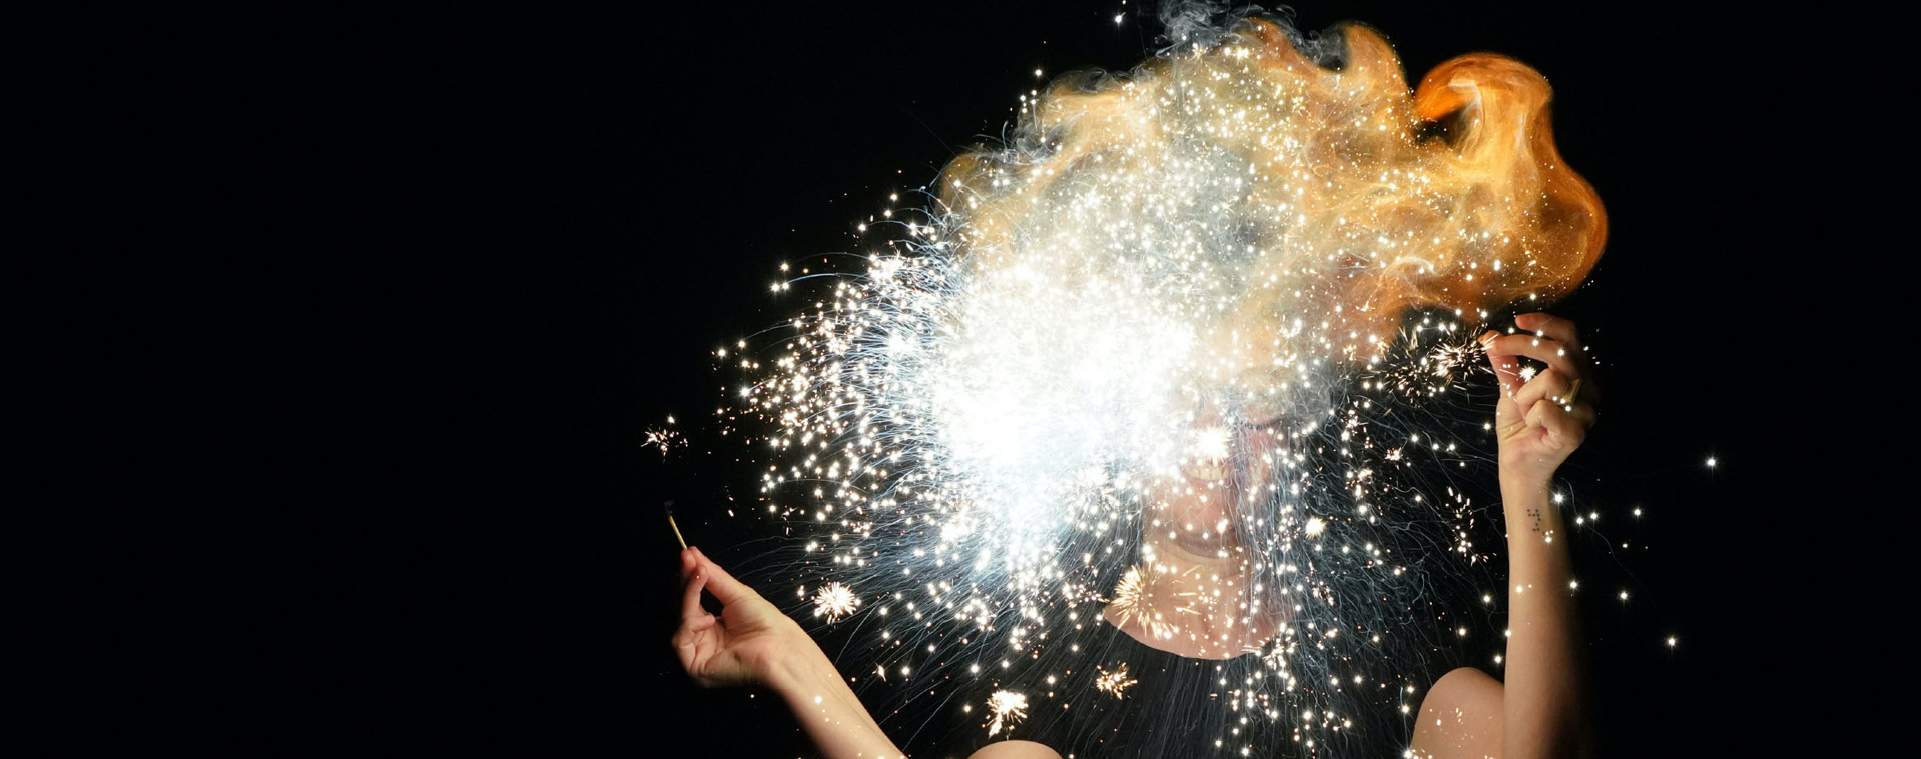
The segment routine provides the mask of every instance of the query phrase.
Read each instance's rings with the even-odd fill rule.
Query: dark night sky
[[[1092,2],[974,4],[730,4],[711,10],[514,10],[446,3],[431,22],[406,134],[421,178],[423,362],[433,367],[435,404],[452,412],[434,444],[450,454],[445,498],[459,501],[462,542],[434,582],[457,632],[447,733],[484,747],[562,747],[571,751],[702,756],[790,756],[805,746],[769,698],[693,689],[668,651],[676,548],[656,505],[668,494],[683,501],[682,529],[721,561],[751,562],[754,532],[721,514],[734,446],[703,433],[720,393],[709,351],[785,319],[794,307],[767,294],[779,262],[860,248],[848,233],[890,193],[922,187],[955,152],[999,131],[1038,66],[1051,75],[1088,64],[1125,69],[1154,47],[1155,24],[1111,21],[1120,3]],[[1754,389],[1725,370],[1762,353],[1765,339],[1746,322],[1769,311],[1774,286],[1747,270],[1749,257],[1798,244],[1792,198],[1747,158],[1778,129],[1748,104],[1790,83],[1756,76],[1769,65],[1758,24],[1603,5],[1327,2],[1298,7],[1302,29],[1354,19],[1383,31],[1414,78],[1453,54],[1492,49],[1534,65],[1554,84],[1557,140],[1567,161],[1594,184],[1609,207],[1613,239],[1589,286],[1556,309],[1579,320],[1607,364],[1604,422],[1570,468],[1610,509],[1643,503],[1654,518],[1638,532],[1647,549],[1615,567],[1576,568],[1633,583],[1641,603],[1592,618],[1607,743],[1620,755],[1658,755],[1725,746],[1744,655],[1762,649],[1736,615],[1754,586],[1733,569],[1760,556],[1746,541],[1750,509],[1771,509],[1760,459],[1768,431],[1742,413]],[[668,473],[639,450],[640,430],[671,413],[696,440],[694,460]],[[1670,630],[1684,642],[1672,655],[1656,644]]]

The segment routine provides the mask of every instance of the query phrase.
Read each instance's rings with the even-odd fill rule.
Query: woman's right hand
[[[809,637],[790,617],[708,559],[696,548],[687,548],[681,554],[683,593],[682,618],[672,642],[686,671],[702,686],[769,685],[778,664],[794,661],[814,645]],[[702,589],[712,593],[724,607],[718,619],[701,607]]]
[[[1495,425],[1499,443],[1500,474],[1504,482],[1512,478],[1530,484],[1547,483],[1560,464],[1584,441],[1587,429],[1594,423],[1600,393],[1591,376],[1592,367],[1572,322],[1540,312],[1515,316],[1515,323],[1524,333],[1505,335],[1491,331],[1480,338],[1500,384]],[[1524,379],[1518,359],[1521,355],[1544,362],[1547,366],[1530,379]]]

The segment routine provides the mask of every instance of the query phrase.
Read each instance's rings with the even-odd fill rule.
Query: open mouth
[[[1225,457],[1197,457],[1183,462],[1180,467],[1187,488],[1184,494],[1172,495],[1173,515],[1180,528],[1174,542],[1196,555],[1213,556],[1231,546],[1235,532],[1233,527],[1242,495],[1240,485],[1241,452],[1236,451]]]
[[[1180,469],[1193,485],[1206,485],[1227,479],[1234,471],[1237,457],[1241,454],[1233,428],[1217,422],[1212,422],[1194,430],[1194,437],[1188,456],[1182,461]]]
[[[1267,430],[1214,417],[1205,419],[1191,431],[1191,438],[1177,465],[1180,476],[1161,479],[1161,490],[1154,495],[1172,525],[1166,535],[1175,544],[1200,557],[1214,557],[1235,549],[1243,528],[1236,526],[1252,518],[1254,504],[1250,499],[1262,492],[1269,468],[1263,465],[1273,445]]]
[[[1205,459],[1189,461],[1182,464],[1181,471],[1189,480],[1201,483],[1212,483],[1227,479],[1234,472],[1229,459],[1219,458],[1217,459]]]

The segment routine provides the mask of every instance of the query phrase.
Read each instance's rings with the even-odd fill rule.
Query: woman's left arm
[[[682,551],[683,601],[682,622],[672,641],[686,671],[703,686],[760,685],[773,689],[786,702],[813,743],[828,759],[901,759],[905,755],[891,743],[819,647],[790,617],[693,548]],[[724,607],[718,619],[700,606],[703,589],[713,594]]]

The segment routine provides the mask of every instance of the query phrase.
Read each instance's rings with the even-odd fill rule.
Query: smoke
[[[910,694],[948,692],[964,712],[1004,716],[1017,701],[1029,720],[994,719],[992,732],[1027,737],[1056,726],[1066,754],[1138,708],[1161,709],[1132,748],[1146,755],[1203,745],[1331,750],[1406,700],[1403,682],[1431,648],[1414,608],[1454,572],[1446,564],[1487,558],[1466,536],[1475,509],[1426,453],[1456,450],[1405,398],[1446,396],[1473,365],[1472,327],[1513,301],[1553,299],[1577,286],[1603,250],[1607,220],[1595,192],[1558,157],[1550,128],[1546,79],[1517,61],[1483,52],[1445,62],[1410,90],[1395,54],[1375,31],[1352,24],[1310,41],[1270,16],[1222,19],[1226,4],[1165,3],[1168,49],[1128,73],[1074,72],[1028,100],[1010,142],[961,154],[943,170],[929,224],[909,224],[903,250],[873,256],[864,276],[844,278],[739,400],[778,428],[764,442],[776,459],[764,475],[768,512],[805,548],[793,563],[799,591],[857,633],[872,662],[846,667]],[[1127,667],[1140,682],[1122,690],[1095,677]]]
[[[1215,0],[1161,0],[1156,14],[1164,29],[1160,39],[1166,45],[1157,52],[1161,56],[1217,46],[1225,32],[1230,3]],[[1250,5],[1232,14],[1238,17],[1260,9]]]
[[[1561,159],[1552,139],[1546,78],[1515,60],[1485,52],[1452,59],[1433,70],[1410,93],[1397,58],[1380,35],[1360,25],[1345,26],[1317,43],[1302,43],[1285,25],[1252,17],[1213,33],[1215,45],[1155,58],[1126,76],[1065,76],[1027,106],[1010,147],[967,154],[950,163],[943,175],[941,207],[963,254],[1009,262],[1039,257],[1061,262],[1069,239],[1105,236],[1098,244],[1073,246],[1079,265],[1118,264],[1143,255],[1172,260],[1190,269],[1209,265],[1234,287],[1232,313],[1219,322],[1251,330],[1244,345],[1272,339],[1284,322],[1276,312],[1334,315],[1319,336],[1345,344],[1341,351],[1356,358],[1379,353],[1406,309],[1426,306],[1460,311],[1469,320],[1522,297],[1554,299],[1575,287],[1597,260],[1606,240],[1606,218],[1596,193]],[[1197,3],[1170,18],[1170,34],[1200,39],[1214,5]],[[1339,69],[1325,68],[1299,47],[1330,48],[1338,43]]]

